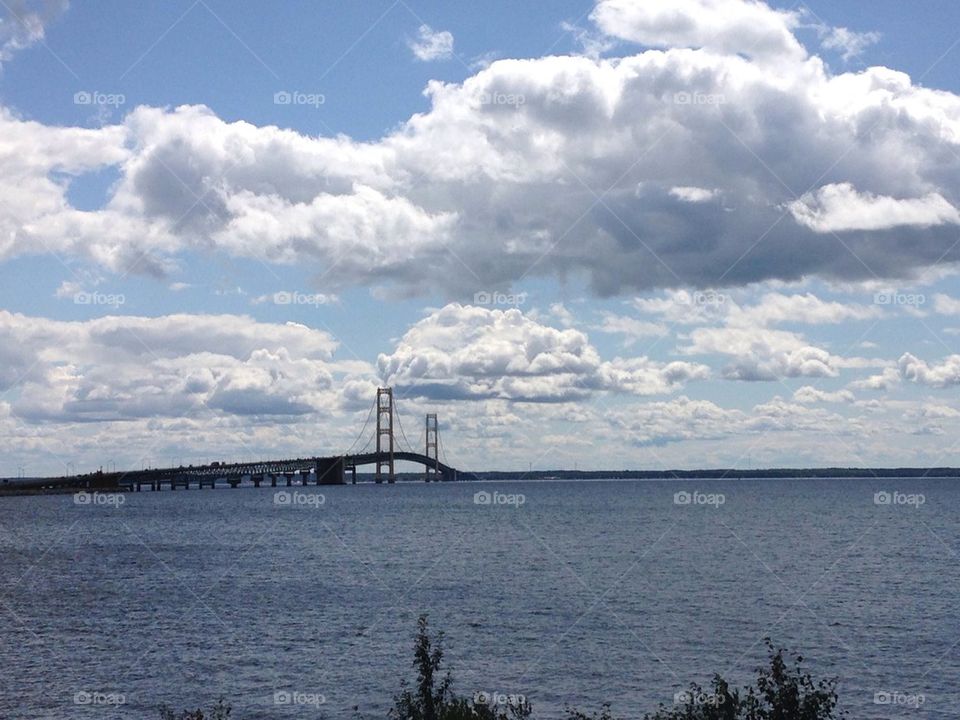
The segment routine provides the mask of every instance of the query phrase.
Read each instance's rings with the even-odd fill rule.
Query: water
[[[402,677],[412,679],[411,649],[417,615],[428,612],[432,626],[446,632],[447,657],[459,690],[524,694],[540,718],[558,717],[565,703],[594,711],[605,700],[623,717],[639,718],[695,679],[705,684],[716,671],[739,684],[765,659],[764,636],[803,653],[814,674],[841,677],[840,697],[853,718],[955,718],[960,701],[960,654],[957,613],[959,484],[949,480],[918,480],[622,482],[545,482],[372,485],[296,489],[325,495],[323,506],[278,507],[273,488],[129,494],[122,506],[75,504],[71,496],[0,498],[0,718],[156,718],[160,702],[180,708],[209,705],[220,694],[231,700],[238,718],[352,717],[354,705],[368,718],[383,718]],[[480,490],[526,496],[521,507],[475,505],[473,495]],[[924,495],[924,505],[875,505],[873,494],[881,490]],[[723,493],[721,506],[674,505],[674,492]],[[924,701],[918,709],[876,705],[876,692],[898,692]],[[78,692],[123,695],[123,706],[75,704]],[[318,705],[275,705],[277,692],[297,692],[299,701],[326,701]]]

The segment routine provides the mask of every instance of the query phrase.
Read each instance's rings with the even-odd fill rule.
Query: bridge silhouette
[[[423,479],[427,481],[456,481],[459,471],[439,458],[442,447],[437,413],[426,413],[423,434],[423,452],[415,451],[406,438],[395,404],[392,387],[378,388],[375,401],[357,438],[347,451],[339,455],[227,463],[217,462],[207,464],[111,472],[98,472],[37,479],[17,484],[17,488],[43,490],[113,490],[125,492],[163,489],[216,488],[219,482],[235,488],[246,482],[257,487],[268,483],[270,487],[301,485],[339,485],[357,482],[357,467],[375,465],[375,482],[396,483],[396,462],[410,462],[424,465]],[[367,434],[367,427],[375,413],[377,427],[372,435]],[[367,442],[355,450],[363,438]],[[400,437],[405,441],[406,446],[399,444]],[[398,438],[395,427],[401,432]]]

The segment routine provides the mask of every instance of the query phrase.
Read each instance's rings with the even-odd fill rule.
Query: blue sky
[[[0,183],[1,426],[7,436],[0,475],[96,467],[105,457],[136,466],[145,458],[334,453],[352,440],[378,384],[395,384],[413,427],[425,411],[438,410],[450,450],[468,467],[698,467],[724,465],[915,465],[960,463],[949,439],[960,422],[957,288],[960,121],[956,3],[839,2],[753,3],[742,0],[684,0],[669,11],[651,0],[568,0],[546,3],[355,2],[83,4],[56,0],[13,4],[0,25],[0,101],[6,182]]]

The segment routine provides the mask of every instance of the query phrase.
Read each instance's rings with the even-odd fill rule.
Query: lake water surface
[[[691,679],[706,684],[714,671],[739,684],[765,659],[764,636],[802,653],[815,675],[839,675],[841,700],[853,718],[954,718],[960,716],[960,542],[960,484],[952,480],[781,480],[467,483],[205,490],[128,494],[119,506],[102,497],[81,505],[70,496],[0,497],[0,718],[158,718],[156,706],[204,707],[221,694],[232,702],[236,718],[352,717],[355,706],[368,718],[383,718],[402,677],[412,679],[412,641],[421,612],[446,633],[447,660],[459,691],[525,695],[540,718],[558,717],[566,703],[592,711],[608,700],[616,714],[635,719],[672,699]],[[475,492],[497,493],[522,504],[475,504]],[[313,498],[274,497],[277,492],[324,496]]]

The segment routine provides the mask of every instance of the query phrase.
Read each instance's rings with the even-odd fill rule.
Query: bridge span
[[[338,485],[357,482],[357,467],[375,465],[375,481],[392,483],[396,481],[395,462],[402,461],[422,464],[426,481],[454,481],[458,479],[458,470],[439,459],[441,445],[436,414],[427,414],[424,427],[424,453],[398,446],[394,430],[396,418],[402,437],[406,439],[395,410],[392,388],[379,388],[375,402],[357,440],[346,453],[340,455],[227,463],[217,462],[206,464],[112,472],[100,472],[36,479],[16,484],[17,489],[29,491],[110,490],[123,492],[164,489],[215,488],[220,484],[235,488],[246,482],[255,486]],[[363,437],[375,409],[377,415],[376,432],[360,450],[353,449]],[[375,438],[375,449],[367,450]]]

